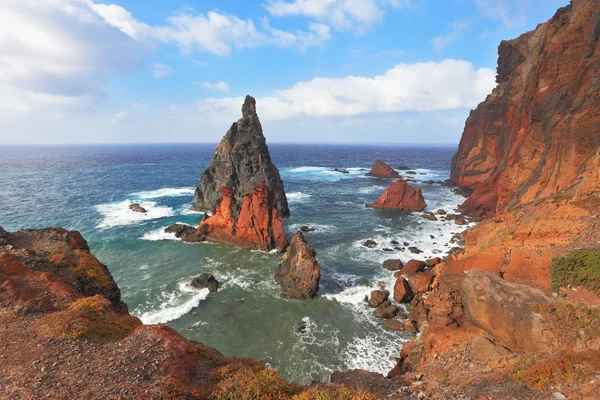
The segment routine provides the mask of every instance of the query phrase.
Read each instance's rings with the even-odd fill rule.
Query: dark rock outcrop
[[[372,208],[396,210],[404,210],[421,211],[428,205],[425,202],[420,188],[416,187],[416,188],[409,186],[407,182],[403,180],[397,180],[388,187],[376,202],[367,204],[366,206]]]
[[[147,213],[147,210],[138,203],[133,203],[129,205],[129,209],[135,212],[142,213]]]
[[[368,173],[365,174],[366,176],[382,178],[400,178],[400,174],[388,165],[379,160],[377,160],[373,165]]]
[[[316,252],[306,241],[302,234],[299,230],[292,238],[290,244],[282,258],[282,262],[279,266],[275,274],[275,281],[282,287],[282,294],[287,296],[305,299],[312,298],[318,293],[320,277],[320,265],[316,259]]]
[[[600,127],[600,48],[598,16],[599,0],[577,0],[571,5],[562,8],[547,22],[513,40],[502,41],[498,50],[497,87],[469,116],[461,139],[458,152],[453,159],[450,183],[475,190],[464,203],[460,209],[473,215],[490,216],[515,206],[553,195],[574,185],[579,185],[579,195],[599,191]]]
[[[190,286],[196,289],[204,289],[204,288],[208,289],[210,293],[214,293],[218,291],[219,283],[217,279],[211,274],[207,273],[203,273],[198,277],[193,279]]]
[[[178,238],[186,242],[192,243],[205,241],[207,239],[197,233],[197,228],[188,225],[182,224],[175,224],[166,228],[163,232],[174,234]]]
[[[214,214],[203,219],[197,233],[209,240],[235,245],[245,248],[268,250],[274,249],[283,250],[288,246],[282,220],[290,215],[283,184],[278,170],[272,162],[256,109],[255,99],[248,95],[242,107],[242,118],[233,124],[219,144],[208,167],[201,175],[200,183],[195,192],[195,209],[210,211]]]

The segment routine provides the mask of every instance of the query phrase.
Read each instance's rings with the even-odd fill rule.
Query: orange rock
[[[236,207],[232,190],[226,186],[221,189],[222,199],[214,214],[204,219],[197,230],[197,234],[203,236],[212,241],[236,245],[243,248],[268,250],[276,249],[282,252],[289,244],[285,235],[283,219],[275,206],[273,192],[263,183],[253,189],[252,193],[243,197],[241,209],[237,218],[233,211]]]
[[[388,165],[377,159],[371,168],[371,170],[365,175],[367,176],[385,178],[400,178],[400,174]]]
[[[390,185],[376,202],[367,204],[367,207],[383,209],[405,210],[420,211],[424,209],[427,205],[425,202],[420,188],[414,188],[410,186],[403,180],[397,180]]]
[[[428,291],[433,280],[433,275],[430,270],[424,272],[420,272],[413,275],[409,277],[408,282],[410,286],[413,293],[418,294],[423,293]]]
[[[461,209],[476,215],[494,215],[512,207],[554,194],[580,183],[582,193],[590,193],[600,187],[598,168],[600,143],[597,139],[600,125],[600,99],[597,94],[597,64],[600,59],[600,43],[598,39],[596,18],[598,3],[594,1],[580,1],[561,9],[547,22],[513,40],[501,42],[499,48],[497,88],[469,115],[452,169],[451,184],[476,189],[463,205]]]
[[[406,279],[401,276],[397,280],[394,286],[394,294],[393,296],[394,300],[400,303],[407,303],[411,301],[414,296],[410,287]]]

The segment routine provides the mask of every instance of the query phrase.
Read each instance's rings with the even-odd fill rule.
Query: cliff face
[[[248,95],[242,107],[242,118],[233,124],[218,146],[208,167],[201,175],[200,183],[195,192],[195,207],[200,210],[212,212],[215,216],[204,218],[197,233],[210,240],[219,241],[243,247],[267,250],[275,249],[283,250],[288,244],[283,227],[282,219],[289,216],[289,210],[283,184],[278,170],[272,162],[256,109],[255,99]]]
[[[598,167],[600,140],[600,0],[575,0],[572,5],[562,8],[547,22],[513,40],[500,42],[499,50],[497,87],[468,117],[458,151],[452,163],[451,184],[476,189],[463,205],[465,211],[478,215],[493,215],[514,206],[552,195],[575,185],[598,188]]]
[[[318,292],[319,288],[320,274],[320,265],[316,259],[316,252],[306,241],[301,231],[299,231],[291,238],[291,244],[283,255],[282,262],[276,271],[274,279],[282,287],[282,294],[292,297],[307,299],[314,297]]]

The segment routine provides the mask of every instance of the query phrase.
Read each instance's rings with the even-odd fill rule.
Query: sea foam
[[[164,197],[169,197],[190,196],[194,194],[195,188],[191,187],[185,187],[181,188],[163,188],[155,190],[149,191],[143,191],[130,194],[130,196],[134,196],[141,199],[154,199]]]
[[[182,284],[180,284],[180,291],[189,293],[193,292],[192,297],[178,304],[173,304],[181,300],[182,295],[176,294],[169,296],[168,300],[161,305],[158,310],[153,310],[145,312],[138,316],[144,324],[151,324],[166,323],[177,319],[186,314],[199,305],[201,301],[206,299],[210,292],[208,289],[203,289],[196,291],[188,288],[184,288]]]
[[[119,226],[135,224],[155,219],[173,216],[174,212],[172,208],[165,206],[159,206],[156,202],[148,201],[139,201],[140,206],[148,211],[145,213],[136,212],[129,209],[129,207],[133,202],[128,200],[117,203],[98,204],[95,208],[103,217],[102,221],[97,226],[97,228],[104,229]]]

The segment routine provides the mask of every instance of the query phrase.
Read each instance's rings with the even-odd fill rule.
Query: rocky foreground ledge
[[[129,314],[126,304],[121,301],[120,291],[107,268],[91,254],[87,243],[79,233],[59,228],[20,231],[12,233],[0,228],[0,398],[21,399],[59,398],[152,399],[343,399],[369,400],[393,394],[400,379],[391,380],[365,371],[346,373],[337,373],[332,380],[346,384],[320,383],[305,387],[282,380],[278,373],[251,359],[224,356],[214,349],[184,338],[172,329],[162,325],[143,325],[139,319]],[[367,393],[370,388],[377,394]],[[399,400],[405,396],[395,395]]]

